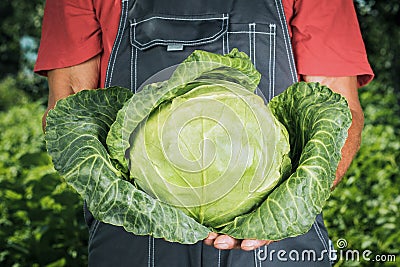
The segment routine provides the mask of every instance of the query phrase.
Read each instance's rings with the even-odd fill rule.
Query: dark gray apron
[[[105,83],[106,87],[117,85],[128,88],[135,92],[140,89],[142,85],[156,74],[181,62],[196,49],[206,50],[215,53],[226,54],[234,47],[248,54],[256,68],[261,72],[262,77],[257,94],[262,94],[267,101],[298,80],[281,0],[126,0],[122,0],[122,9],[119,29],[110,58]],[[249,252],[238,250],[221,251],[200,242],[193,245],[184,245],[146,236],[136,236],[127,232],[121,227],[117,227],[94,220],[90,213],[86,209],[86,218],[90,228],[89,249],[89,265],[97,267],[102,266],[154,266],[173,267],[202,266],[206,267],[233,266],[247,267],[252,266],[330,266],[328,237],[321,215],[317,216],[317,220],[307,234],[294,238],[289,238]]]

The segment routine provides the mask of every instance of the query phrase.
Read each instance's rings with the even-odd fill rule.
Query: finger
[[[211,232],[210,232],[207,237],[207,238],[202,241],[207,245],[208,245],[212,246],[215,240],[219,235],[217,233]]]
[[[270,240],[260,240],[246,239],[241,242],[241,249],[243,250],[250,251],[258,248],[264,245],[268,245],[272,243],[274,241]]]
[[[229,249],[240,248],[240,240],[235,239],[227,235],[219,235],[214,241],[214,247],[218,249],[225,250]]]

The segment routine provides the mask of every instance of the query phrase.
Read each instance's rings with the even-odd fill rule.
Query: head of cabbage
[[[204,225],[216,228],[220,228],[232,221],[235,217],[249,212],[259,205],[282,178],[282,172],[290,169],[288,133],[282,124],[276,119],[260,97],[234,83],[217,81],[209,82],[203,80],[204,85],[198,85],[192,90],[161,105],[144,120],[135,131],[129,151],[130,173],[137,185],[154,198],[178,208]]]
[[[127,89],[115,87],[97,90],[86,90],[59,101],[47,117],[46,142],[55,167],[65,179],[86,201],[93,215],[99,220],[124,227],[128,231],[140,235],[150,235],[181,243],[194,243],[205,238],[210,231],[227,234],[239,239],[250,238],[276,240],[305,233],[310,227],[327,200],[351,119],[350,113],[344,98],[318,83],[296,83],[266,104],[255,93],[260,77],[247,55],[235,49],[226,56],[197,50],[179,65],[168,80],[146,85],[140,92],[133,94]]]

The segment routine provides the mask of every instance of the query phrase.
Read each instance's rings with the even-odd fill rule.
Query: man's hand
[[[258,248],[264,245],[268,245],[274,241],[268,240],[255,240],[251,239],[239,240],[233,238],[227,235],[220,235],[216,233],[212,232],[208,234],[208,236],[203,242],[207,245],[213,246],[218,249],[224,250],[235,249],[241,249],[246,251],[250,251]]]

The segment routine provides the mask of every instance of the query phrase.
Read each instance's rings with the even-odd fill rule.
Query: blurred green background
[[[87,262],[87,244],[88,234],[83,219],[82,202],[55,172],[46,153],[41,128],[41,119],[47,100],[47,84],[45,79],[31,73],[38,47],[44,0],[0,1],[0,266],[85,266]],[[330,236],[339,254],[335,266],[400,266],[400,169],[400,107],[400,3],[396,0],[379,1],[369,0],[355,2],[363,35],[371,64],[376,74],[375,81],[360,90],[360,98],[365,114],[365,125],[361,149],[343,181],[334,192],[324,212]],[[375,255],[395,255],[397,262],[374,261]],[[350,250],[360,250],[360,260],[346,260],[345,253]],[[362,253],[366,250],[371,250],[370,261],[362,260]],[[344,241],[348,244],[343,249],[339,250],[338,241]]]

